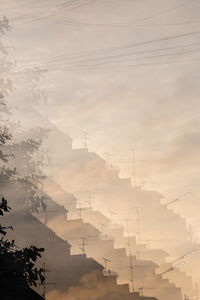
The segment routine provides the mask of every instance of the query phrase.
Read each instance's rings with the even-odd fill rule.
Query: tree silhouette
[[[38,280],[42,285],[45,279],[44,275],[44,269],[40,268],[39,270],[35,265],[35,263],[38,258],[44,250],[44,248],[38,248],[34,246],[31,246],[28,248],[19,249],[16,245],[14,240],[10,241],[6,239],[7,231],[9,230],[13,230],[12,226],[7,227],[0,224],[0,290],[0,299],[21,299],[29,299],[27,295],[30,294],[30,287],[36,287]],[[6,199],[2,198],[0,205],[0,216],[4,216],[5,213],[9,213],[11,209],[8,204]]]

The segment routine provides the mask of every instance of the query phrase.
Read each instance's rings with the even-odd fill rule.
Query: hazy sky
[[[136,164],[138,183],[147,180],[146,187],[160,191],[170,200],[188,191],[192,192],[190,199],[185,199],[180,203],[174,204],[174,208],[193,221],[198,214],[194,214],[199,203],[199,174],[200,160],[199,156],[200,134],[199,70],[200,62],[200,0],[167,0],[58,0],[16,0],[10,1],[0,0],[0,14],[9,16],[13,30],[3,39],[6,45],[15,47],[11,52],[11,57],[18,61],[17,70],[38,66],[49,70],[42,82],[48,91],[49,105],[44,114],[63,131],[70,134],[74,139],[74,147],[80,147],[84,131],[88,132],[88,141],[89,149],[105,156],[104,152],[110,152],[110,162],[119,165],[123,171],[122,175],[129,176],[131,171],[131,149],[135,149],[136,160],[145,160]]]

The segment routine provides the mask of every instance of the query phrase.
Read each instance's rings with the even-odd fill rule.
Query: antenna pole
[[[136,207],[137,220],[136,218],[137,222],[138,235],[138,239],[140,245],[141,243],[141,234],[140,219],[140,207]]]
[[[140,296],[143,297],[143,289],[144,289],[142,285],[139,289]]]
[[[39,212],[44,213],[44,224],[47,225],[48,221],[48,213],[59,212],[57,211],[51,211],[47,209],[47,198],[46,201],[46,208],[43,210]]]
[[[104,262],[104,268],[107,273],[107,263],[111,261],[106,258],[102,257],[102,259]]]
[[[101,233],[103,237],[104,235],[104,229],[106,225],[103,223],[99,223],[101,227]]]
[[[197,284],[195,284],[195,294],[196,298],[194,299],[199,300],[200,299],[199,294],[200,296],[199,289],[199,285]]]
[[[81,203],[79,208],[77,208],[79,215],[80,219],[82,219],[82,213],[83,209],[81,205]]]
[[[133,268],[133,264],[131,252],[131,244],[129,232],[128,219],[126,221],[127,226],[128,242],[129,255],[130,261],[130,267],[129,265],[130,269],[131,277],[130,281],[131,283],[132,292],[134,292],[134,283]]]
[[[111,216],[111,223],[114,224],[114,215],[116,215],[116,213],[112,211],[109,211]]]
[[[133,183],[135,187],[136,185],[136,173],[135,158],[135,151],[133,148],[132,153],[132,173]]]
[[[46,269],[46,263],[45,262],[43,263],[44,277],[45,277],[44,282],[42,285],[43,285],[43,294],[42,295],[45,300],[46,298],[45,299],[46,294],[46,289],[47,285],[56,285],[56,283],[50,283],[46,282],[46,273],[50,271]]]
[[[104,152],[104,153],[106,157],[105,161],[106,159],[106,163],[107,167],[111,166],[110,159],[112,155],[110,153],[106,152]]]
[[[83,131],[83,145],[86,150],[88,147],[88,133],[85,131]]]
[[[86,254],[86,250],[87,242],[86,244],[87,238],[83,237],[81,239],[82,241],[82,245],[81,243],[82,248],[80,248],[83,254]]]
[[[93,197],[92,196],[92,192],[91,191],[87,191],[88,195],[88,200],[87,201],[88,207],[89,207],[93,206],[91,205],[91,201]]]

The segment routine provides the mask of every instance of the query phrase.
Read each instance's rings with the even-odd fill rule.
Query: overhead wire
[[[125,61],[125,62],[130,62],[135,61],[152,58],[164,57],[179,56],[185,54],[195,53],[200,51],[200,47],[199,49],[196,49],[188,51],[179,52],[177,53],[163,54],[151,56],[141,57],[139,57],[135,59],[130,59]],[[102,62],[91,65],[83,65],[83,67],[86,66],[95,66],[107,64],[117,63],[124,62],[124,61],[125,60],[117,60],[119,61]]]
[[[131,69],[146,66],[157,66],[166,65],[168,66],[172,64],[181,64],[195,62],[200,62],[200,57],[196,57],[198,58],[191,59],[187,59],[180,61],[174,60],[176,61],[157,62],[150,62],[137,64],[131,65],[106,66],[105,66],[102,68],[98,67],[94,67],[84,66],[84,68],[80,66],[81,67],[72,67],[70,68],[66,66],[61,67],[57,68],[48,69],[45,71],[49,72],[68,71],[66,72],[73,71],[82,71],[89,70],[87,71],[98,70],[103,70],[107,69],[112,70],[127,69]]]
[[[200,57],[196,57],[192,59],[176,60],[169,60],[164,62],[158,61],[160,62],[146,62],[137,64],[121,65],[111,65],[103,66],[103,68],[99,66],[98,67],[90,66],[70,66],[72,67],[67,66],[57,67],[55,66],[54,68],[44,69],[44,71],[49,72],[68,71],[66,72],[75,71],[82,71],[89,70],[87,71],[100,70],[105,70],[107,69],[112,70],[127,69],[131,69],[148,66],[162,66],[166,65],[168,66],[174,64],[181,65],[187,63],[200,62]],[[27,68],[23,70],[23,72],[24,74],[30,70],[31,69]],[[20,73],[22,71],[13,71],[12,73],[14,74],[19,72]],[[41,69],[38,66],[37,71]]]
[[[54,13],[38,17],[35,17],[31,16],[35,19],[33,20],[28,20],[20,23],[20,22],[13,25],[19,26],[17,25],[23,25],[37,21],[44,20],[48,20],[53,17],[73,10],[87,5],[96,0],[85,0],[87,1],[81,0],[76,0],[79,2],[83,2],[74,6],[74,0],[69,0],[68,2],[64,2],[64,3],[58,6],[54,7],[53,11],[54,10],[55,11]],[[72,6],[69,5],[71,2]]]
[[[2,5],[12,3],[15,1],[16,3],[16,0],[9,0],[3,1],[1,0],[0,5]],[[25,1],[23,0],[17,0],[20,1]]]
[[[7,11],[11,10],[20,9],[18,8],[22,9],[20,8],[25,7],[32,5],[34,2],[35,4],[35,0],[34,0],[30,2],[25,4],[25,3],[22,4],[21,2],[21,5],[13,6],[9,7],[11,6],[7,7],[5,7],[1,9]]]
[[[44,7],[44,8],[51,7],[52,9],[57,11],[57,10],[62,9],[62,13],[63,12],[65,7],[69,6],[69,4],[74,4],[74,1],[82,1],[80,0],[68,0],[63,2],[58,5],[54,6],[41,5],[41,2],[32,1],[29,3],[23,4],[24,8],[25,6],[29,6],[34,4],[38,5],[35,7],[36,9]],[[49,15],[42,17],[40,17],[38,18],[32,15],[28,15],[26,16],[35,19],[32,21],[44,18],[48,18],[49,16]],[[19,16],[17,17],[10,18],[10,20],[14,21],[21,18]],[[10,8],[13,9],[15,9],[19,7],[18,5],[17,7]],[[25,24],[25,22],[23,22],[19,24]],[[31,22],[27,20],[26,22],[28,23]],[[60,11],[58,11],[58,13],[59,15]],[[52,16],[54,15],[53,13]],[[22,7],[21,5],[20,7]],[[41,15],[41,12],[40,13]]]
[[[182,8],[194,2],[199,0],[187,0],[180,4],[169,8],[164,10],[159,11],[159,12],[147,17],[135,19],[134,21],[118,23],[94,23],[80,22],[74,21],[60,22],[62,24],[71,24],[85,26],[92,26],[109,27],[121,27],[126,26],[124,27],[131,26],[145,26],[145,24],[137,24],[137,22],[150,20],[161,15],[171,12],[180,8]]]
[[[91,58],[87,60],[77,61],[68,63],[66,60],[76,58],[81,58],[93,55],[105,54],[127,49],[138,46],[151,44],[157,42],[161,42],[174,39],[181,37],[186,37],[198,34],[200,33],[199,31],[194,32],[186,33],[183,34],[161,38],[160,39],[141,42],[129,44],[117,47],[104,48],[82,52],[82,54],[71,54],[71,58],[68,54],[68,59],[66,56],[66,54],[57,56],[52,59],[46,61],[46,65],[53,68],[58,67],[62,64],[61,68],[66,67],[71,67],[74,65],[75,68],[77,68],[76,63],[89,63],[97,61],[97,64],[81,65],[77,67],[81,68],[85,68],[98,67],[106,64],[110,64],[124,62],[123,60],[103,62],[98,62],[98,60],[102,60],[111,59],[119,57],[123,57],[124,58],[129,56],[142,54],[145,53],[155,52],[179,48],[183,47],[187,47],[190,45],[168,47],[164,49],[155,49],[137,52],[135,53],[126,53],[107,56],[101,57]],[[88,4],[95,0],[82,1],[82,3],[78,0],[77,5],[69,6],[75,2],[70,0],[67,2],[65,2],[55,7],[54,8],[54,13],[49,15],[40,17],[33,20],[22,22],[25,24],[46,18],[47,19],[71,10]],[[199,51],[200,49],[195,49],[176,53],[162,54],[155,56],[140,57],[135,59],[136,60],[131,59],[124,61],[126,62],[131,61],[135,61],[152,58],[165,57],[169,57],[174,56],[194,53]],[[140,19],[134,20],[137,21],[146,20],[182,7],[188,4],[198,0],[188,0],[183,2],[184,3],[159,12],[151,16]],[[113,23],[112,25],[121,25],[122,23]],[[197,45],[199,43],[193,43],[193,45]],[[130,24],[128,23],[124,23],[122,24]],[[35,61],[40,61],[36,59]],[[34,63],[32,61],[32,66]],[[137,24],[142,25],[143,24]]]
[[[163,38],[150,40],[126,45],[117,47],[112,47],[105,49],[102,51],[99,50],[96,52],[90,52],[83,54],[83,56],[74,57],[74,58],[80,58],[86,57],[91,55],[91,53],[95,55],[100,54],[111,53],[111,55],[106,57],[107,56],[102,57],[90,58],[90,59],[85,62],[87,62],[95,61],[99,59],[105,59],[119,57],[123,56],[140,54],[140,52],[136,52],[129,54],[128,53],[122,54],[115,54],[115,55],[111,52],[120,50],[129,49],[143,45],[158,43],[158,42],[163,41],[175,40],[179,38],[198,35],[200,32],[189,32],[191,33],[186,33],[172,36],[168,36]],[[43,65],[46,62],[47,67],[50,64],[55,65],[57,62],[57,64],[66,62],[66,58],[71,59],[73,58],[72,56],[62,56],[55,58],[49,60],[43,61]],[[159,49],[155,49],[143,51],[140,51],[144,53],[148,52],[158,51],[162,51],[160,48]],[[78,63],[80,63],[84,62],[79,60]],[[36,61],[36,64],[38,67],[37,62],[39,62],[40,61]],[[173,46],[177,48],[179,47],[177,46]],[[188,44],[189,46],[193,44]],[[198,43],[199,42],[195,43],[198,44]]]
[[[57,9],[61,9],[65,6],[70,4],[72,1],[73,0],[67,0],[69,1],[65,1],[61,3],[58,5],[52,7],[53,10]],[[31,14],[32,19],[33,17],[35,21],[37,18],[38,17],[36,17],[32,15]],[[36,7],[39,8],[43,7],[45,6],[41,6],[41,2],[40,5]],[[11,18],[11,20],[15,20],[17,18]],[[30,15],[26,16],[29,17],[30,17]],[[40,18],[42,18],[41,16]],[[41,12],[40,13],[41,15]],[[45,19],[45,16],[44,17]]]
[[[56,22],[56,24],[72,25],[87,26],[98,26],[107,27],[111,27],[114,29],[120,29],[124,28],[127,29],[127,27],[150,27],[148,28],[155,27],[159,27],[166,26],[164,27],[171,26],[179,26],[190,25],[199,24],[200,22],[200,21],[196,20],[197,21],[189,21],[173,23],[168,23],[150,24],[141,24],[135,23],[127,25],[109,26],[111,25],[100,25],[89,23],[79,22],[71,20],[67,20],[69,21],[61,22]]]
[[[72,21],[67,21],[66,23],[58,21],[60,22],[57,23],[63,24],[67,24],[84,26],[109,26],[113,27],[134,26],[165,26],[184,25],[182,24],[161,24],[137,24],[138,21],[144,21],[152,19],[160,15],[170,12],[179,8],[181,8],[193,2],[199,0],[187,0],[180,4],[161,11],[150,16],[148,16],[144,18],[140,18],[135,20],[131,22],[121,23],[112,23],[108,24],[104,23],[88,23]],[[28,20],[24,22],[15,24],[16,25],[26,24],[29,23],[40,20],[47,19],[47,20],[60,14],[59,12],[45,16],[37,18],[36,16],[35,19],[32,15],[32,20]],[[68,11],[88,4],[94,0],[89,0],[85,2],[87,3],[83,3],[76,6],[71,9],[68,9]],[[61,13],[65,13],[64,12],[63,8],[62,10],[63,5],[69,4],[70,0],[67,3],[65,2],[53,8],[62,9]],[[184,24],[192,24],[192,22],[187,22]]]
[[[177,49],[193,46],[199,45],[200,43],[200,42],[195,42],[197,43],[193,43],[175,46],[167,47],[163,48],[159,48],[148,50],[139,51],[131,53],[125,53],[116,55],[100,57],[97,57],[86,60],[73,61],[70,63],[82,63],[95,61],[115,58],[122,57],[126,58],[127,57],[131,56],[144,54],[148,53],[152,53]],[[41,62],[40,65],[45,66],[51,66],[56,64],[59,65],[63,65],[63,63],[67,63],[67,60],[71,60],[73,58],[62,58],[58,59],[54,59]],[[168,54],[169,56],[174,54],[175,53],[167,54],[166,53],[166,57]],[[192,51],[196,51],[196,49],[188,51],[188,52]],[[30,65],[34,66],[35,65],[34,64],[29,64],[30,67]],[[35,64],[37,67],[39,65]]]
[[[155,39],[144,41],[133,43],[126,44],[122,46],[119,46],[121,45],[111,47],[103,48],[92,50],[81,51],[81,52],[73,54],[64,54],[56,56],[52,57],[54,58],[52,59],[65,57],[74,58],[72,57],[78,58],[87,56],[92,55],[94,55],[116,51],[133,48],[135,47],[162,42],[172,40],[186,37],[199,35],[200,33],[200,31],[194,31],[192,32],[186,33],[170,36],[162,37],[164,38]],[[24,60],[21,61],[39,61],[44,60],[39,58],[38,59]]]

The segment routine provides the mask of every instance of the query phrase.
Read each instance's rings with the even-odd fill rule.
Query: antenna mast
[[[88,198],[87,203],[89,208],[93,207],[92,206],[92,205],[91,201],[93,197],[92,196],[92,192],[88,190],[89,191],[85,191],[88,193]]]
[[[56,285],[56,283],[52,283],[46,282],[46,273],[50,271],[47,269],[46,268],[46,264],[44,261],[43,266],[44,274],[45,280],[44,278],[44,283],[40,285],[43,285],[43,291],[42,295],[45,300],[46,298],[45,299],[46,294],[46,289],[47,285]]]
[[[106,273],[107,271],[107,263],[110,262],[112,262],[106,258],[102,257],[102,259],[104,262],[104,267]]]
[[[44,224],[47,225],[48,221],[48,213],[58,212],[59,211],[48,210],[47,202],[47,198],[46,201],[46,206],[44,210],[43,210],[39,212],[44,213]]]
[[[82,241],[81,247],[80,249],[84,255],[85,253],[86,255],[86,246],[89,244],[86,243],[87,239],[86,237],[83,237],[79,239],[83,240]]]
[[[137,220],[136,218],[137,224],[138,238],[139,244],[141,244],[141,234],[140,219],[140,207],[136,207]]]
[[[126,222],[127,226],[128,242],[129,255],[130,261],[130,267],[129,265],[130,269],[131,277],[130,281],[131,283],[132,292],[134,292],[134,283],[133,268],[133,264],[131,252],[131,243],[130,239],[129,230],[128,221],[129,221],[127,218]]]
[[[133,148],[132,153],[132,173],[133,183],[135,187],[136,185],[136,173],[135,158],[135,151]]]
[[[89,148],[88,147],[88,133],[85,131],[81,132],[83,133],[83,142],[82,143],[85,149]]]
[[[81,205],[81,203],[78,208],[77,207],[79,217],[80,217],[81,220],[82,218],[82,213],[83,209]]]

